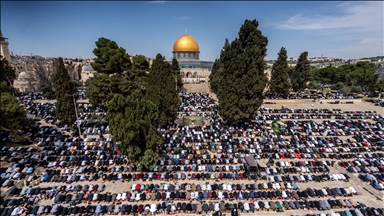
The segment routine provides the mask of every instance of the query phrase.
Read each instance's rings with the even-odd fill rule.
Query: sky
[[[297,58],[303,51],[308,51],[310,57],[330,57],[346,59],[352,59],[366,57],[383,56],[383,33],[384,7],[381,1],[370,2],[344,1],[340,2],[332,1],[296,1],[292,2],[286,1],[246,1],[242,2],[228,1],[115,1],[85,1],[81,2],[71,1],[25,1],[1,1],[1,29],[4,37],[9,38],[9,50],[15,54],[28,55],[38,55],[46,57],[89,58],[95,57],[92,51],[98,38],[104,37],[114,41],[128,53],[144,55],[153,59],[159,52],[169,60],[172,56],[172,49],[174,41],[186,31],[199,43],[201,60],[213,61],[218,58],[226,38],[231,41],[238,37],[239,29],[246,19],[256,19],[259,23],[258,29],[268,38],[267,55],[266,60],[275,60],[281,47],[286,47],[289,57]]]

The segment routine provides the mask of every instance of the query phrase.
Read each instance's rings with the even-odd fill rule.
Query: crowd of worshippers
[[[313,197],[323,198],[326,197],[348,197],[362,194],[356,187],[326,188],[316,189],[308,188],[304,190],[291,190],[287,189],[281,190],[276,189],[266,190],[258,188],[255,184],[203,184],[190,184],[186,183],[180,184],[171,184],[163,183],[159,184],[132,184],[132,190],[120,193],[102,192],[105,188],[105,184],[93,185],[67,185],[44,188],[33,188],[29,187],[21,188],[14,187],[10,192],[10,197],[4,203],[15,202],[11,200],[20,197],[37,197],[40,199],[51,199],[58,204],[68,203],[97,202],[120,202],[125,201],[129,202],[150,201],[176,201],[180,200],[189,201],[228,200],[232,201],[237,200],[249,200],[249,201],[270,199],[274,200],[279,199],[289,200],[307,199]]]
[[[305,121],[283,121],[283,125],[279,125],[278,131],[271,131],[271,123],[265,114],[257,117],[255,121],[249,122],[243,122],[237,125],[235,130],[231,125],[225,125],[217,115],[210,113],[211,124],[218,133],[214,136],[223,135],[219,132],[229,133],[234,136],[234,131],[239,136],[260,136],[264,134],[281,134],[285,136],[304,132],[310,135],[336,136],[351,135],[358,131],[362,131],[369,135],[382,135],[384,117],[375,113],[359,113],[355,114],[347,112],[324,110],[294,110],[284,108],[285,112],[300,113],[312,113],[310,112],[320,113],[324,112],[328,115],[338,114],[339,115],[360,115],[357,117],[366,118],[369,116],[375,120],[375,124],[366,121],[352,120],[336,120],[324,120],[323,122]],[[92,109],[86,104],[79,105],[80,115],[78,122],[84,135],[105,134],[109,132],[108,124],[103,120],[105,116],[105,110],[100,110],[100,108]],[[37,104],[33,101],[25,102],[28,111],[33,114],[43,118],[49,123],[55,123],[57,121],[53,113],[55,105],[54,103],[49,103]],[[273,113],[282,111],[270,109],[260,108],[261,112]],[[94,114],[100,116],[101,120],[93,121],[91,119]],[[189,94],[194,95],[200,95],[196,93],[183,93],[189,96]],[[186,131],[185,137],[188,139],[190,134]],[[188,142],[195,141],[193,135]],[[245,135],[240,133],[239,129],[245,131]],[[213,139],[211,129],[209,138]],[[282,119],[274,117],[276,121]],[[207,138],[207,133],[205,133],[203,137]]]
[[[254,210],[272,208],[279,205],[271,201],[240,202],[235,208],[233,204],[225,201],[247,197],[251,199],[272,199],[276,197],[297,199],[308,196],[307,189],[300,191],[295,182],[324,181],[349,181],[348,174],[330,174],[328,167],[334,164],[325,158],[383,158],[382,133],[383,117],[374,113],[364,113],[363,117],[371,116],[375,123],[359,120],[327,121],[317,122],[305,120],[287,121],[280,123],[277,128],[262,117],[250,122],[243,122],[233,125],[226,124],[216,115],[217,103],[206,93],[179,93],[182,99],[181,112],[188,114],[200,110],[209,114],[211,125],[198,127],[192,127],[175,124],[169,124],[161,130],[166,142],[156,150],[161,155],[154,169],[143,172],[134,164],[129,164],[120,153],[112,139],[95,138],[83,140],[77,137],[71,138],[52,127],[35,123],[28,131],[29,138],[44,149],[40,152],[27,148],[1,147],[2,160],[12,163],[10,168],[2,168],[1,183],[2,187],[13,187],[16,180],[25,179],[27,184],[31,184],[31,189],[16,188],[11,189],[16,196],[24,192],[23,198],[14,198],[7,201],[1,214],[9,215],[10,209],[16,213],[23,210],[16,207],[28,197],[28,212],[49,212],[53,210],[65,215],[73,211],[99,213],[104,212],[116,212],[129,208],[133,211],[149,209],[175,213],[180,211],[203,213],[196,208],[212,196],[217,198],[217,204],[223,203],[225,212],[234,208],[246,211],[252,204]],[[96,193],[90,193],[89,188],[95,189],[96,185],[88,186],[88,196],[83,188],[74,187],[74,183],[99,180],[118,182],[148,180],[184,180],[189,179],[206,180],[215,180],[226,179],[235,181],[248,178],[243,165],[243,157],[251,155],[256,159],[263,158],[270,159],[268,167],[260,170],[268,182],[256,184],[200,184],[201,191],[197,190],[184,190],[185,202],[171,203],[167,197],[184,197],[182,191],[176,190],[177,185],[181,188],[189,184],[138,184],[126,195],[134,198],[134,202],[147,198],[147,190],[150,190],[150,200],[154,196],[157,201],[162,201],[166,207],[155,205],[157,207],[136,204],[129,206],[124,204],[96,205],[89,205],[85,207],[63,207],[60,203],[69,201],[89,201],[89,195],[95,201],[111,199],[114,194],[102,193],[96,189]],[[49,123],[57,122],[54,112],[55,103],[35,103],[39,96],[24,95],[21,99],[30,114],[39,116]],[[36,181],[43,182],[60,182],[69,184],[65,192],[58,189],[50,194],[51,198],[59,199],[57,205],[38,206],[39,193],[31,183]],[[83,104],[79,106],[80,112],[81,130],[85,135],[92,134],[94,129],[99,127],[100,133],[108,132],[107,124],[88,125],[88,120],[95,114],[105,118],[105,110],[93,108],[87,104]],[[314,194],[349,195],[359,193],[357,188],[331,189]],[[338,203],[329,200],[305,201],[312,202],[305,206],[324,210]],[[280,205],[287,209],[302,209],[302,200],[284,200]],[[38,178],[27,175],[39,166],[47,168],[42,176]],[[293,110],[284,108],[286,113],[332,112],[328,110]],[[187,199],[188,194],[199,203],[190,203]],[[277,110],[260,108],[271,114]],[[313,133],[322,133],[323,137],[312,137]],[[329,115],[348,114],[339,111]],[[151,192],[155,187],[164,191]],[[344,139],[342,135],[354,135]],[[329,138],[330,134],[340,136]],[[168,191],[171,186],[176,191]],[[209,211],[211,203],[206,203]],[[288,159],[301,159],[294,162]],[[74,190],[79,195],[73,196]]]
[[[36,204],[42,199],[52,199],[57,204],[63,204],[68,203],[72,205],[77,205],[83,203],[91,204],[96,201],[100,207],[100,202],[112,202],[120,207],[123,205],[123,201],[131,202],[150,201],[164,201],[163,203],[172,203],[185,200],[196,207],[189,208],[176,205],[176,209],[160,208],[156,207],[154,212],[160,211],[169,213],[173,211],[194,212],[198,213],[214,211],[229,211],[237,206],[231,207],[226,205],[233,205],[230,203],[218,202],[227,199],[232,202],[240,201],[237,207],[242,212],[252,212],[260,210],[277,209],[303,209],[304,205],[310,209],[328,210],[335,207],[357,207],[356,202],[351,198],[344,199],[347,196],[359,195],[360,193],[356,187],[338,188],[329,188],[315,189],[309,188],[299,191],[256,191],[252,184],[237,186],[233,184],[233,190],[228,190],[231,184],[213,185],[206,185],[206,189],[199,185],[185,183],[181,185],[164,184],[156,185],[153,184],[144,186],[137,184],[132,185],[132,192],[125,192],[117,194],[105,193],[100,193],[104,188],[100,190],[100,186],[90,186],[72,185],[44,188],[13,188],[10,194],[15,197],[22,196],[24,198],[14,198],[5,200],[3,207],[16,206],[22,203],[29,205]],[[205,208],[201,200],[207,201],[218,200],[213,205],[222,203],[218,209],[209,207]],[[328,196],[332,198],[328,200],[310,201],[299,201],[311,197],[323,198]],[[267,200],[283,199],[287,198],[296,200],[272,201]],[[51,210],[50,206],[43,207]],[[191,202],[196,200],[198,203]],[[340,197],[338,200],[334,197]],[[95,213],[101,213],[94,210]],[[108,210],[109,213],[114,210]],[[33,210],[32,206],[29,210]]]
[[[381,158],[377,159],[378,158],[373,158],[367,159],[359,158],[359,160],[349,161],[343,161],[339,162],[339,166],[346,168],[347,171],[353,173],[359,173],[359,178],[364,181],[366,182],[370,182],[373,187],[378,190],[384,190],[384,161],[382,156]]]
[[[218,110],[218,105],[216,101],[212,98],[210,96],[208,93],[196,93],[180,92],[179,95],[181,99],[181,102],[179,106],[179,111],[182,112],[188,112],[192,111],[197,112],[201,112],[212,111],[217,112]]]
[[[325,94],[321,92],[315,91],[300,91],[302,92],[294,93],[290,93],[288,96],[283,94],[275,94],[267,93],[263,95],[265,99],[315,99],[358,99],[363,97],[359,95],[351,93],[329,93]]]
[[[85,136],[94,135],[109,134],[109,126],[105,120],[106,114],[106,110],[102,108],[98,107],[94,108],[88,103],[79,103],[77,109],[78,114],[78,118],[74,125],[80,126],[82,134]],[[69,125],[61,125],[59,121],[58,121],[54,112],[56,104],[53,102],[36,102],[33,97],[27,95],[20,98],[26,109],[29,114],[33,115],[42,119],[48,123],[60,126],[61,130],[69,131],[70,127]],[[79,136],[78,131],[74,130],[76,133],[72,135]]]
[[[227,212],[233,215],[239,215],[233,212],[238,210],[244,213],[253,213],[261,211],[288,209],[330,210],[336,210],[339,208],[355,208],[342,211],[338,215],[349,215],[346,213],[357,215],[382,215],[384,211],[380,208],[366,207],[365,204],[357,202],[352,199],[319,199],[321,200],[307,201],[266,201],[240,202],[230,203],[221,201],[219,202],[200,202],[196,203],[188,202],[166,202],[147,204],[122,204],[114,203],[107,205],[94,204],[81,206],[77,205],[65,206],[59,204],[49,205],[35,205],[27,204],[25,213],[29,214],[38,215],[44,214],[63,215],[79,214],[83,215],[104,214],[114,215],[123,214],[154,214],[158,213],[175,214],[191,213],[202,214],[212,213],[216,216],[218,212]],[[2,215],[19,215],[24,213],[24,208],[18,206],[3,208]],[[27,201],[29,204],[31,201]]]
[[[346,153],[350,155],[353,153],[362,155],[369,150],[382,152],[383,148],[378,141],[382,139],[379,135],[375,136],[369,136],[369,132],[365,134],[361,133],[356,135],[343,141],[341,137],[313,137],[305,135],[294,135],[289,139],[285,138],[281,135],[264,135],[260,137],[249,138],[244,130],[235,130],[231,133],[228,131],[216,130],[211,126],[190,129],[186,126],[179,126],[179,128],[174,130],[169,130],[165,135],[167,140],[161,150],[162,158],[166,161],[172,159],[177,161],[177,164],[183,164],[196,162],[206,164],[221,164],[230,162],[231,159],[237,162],[236,158],[242,158],[247,154],[251,154],[256,158],[295,158],[328,158],[327,153],[333,154]],[[210,156],[201,153],[207,149],[218,153]],[[195,145],[189,145],[188,142],[195,142]],[[332,155],[333,158],[340,157]],[[378,156],[383,155],[379,152]],[[243,137],[239,136],[246,135]]]
[[[352,119],[366,119],[379,120],[383,116],[375,111],[343,111],[339,109],[287,109],[283,104],[283,108],[279,109],[269,108],[262,107],[258,109],[258,112],[263,115],[257,117],[257,120],[263,120],[278,121],[284,119],[332,119],[330,118],[339,119],[346,119],[344,120]]]

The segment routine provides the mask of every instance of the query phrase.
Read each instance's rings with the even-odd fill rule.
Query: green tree
[[[26,115],[26,111],[23,106],[20,105],[17,99],[14,95],[15,90],[13,87],[13,82],[16,77],[15,71],[9,64],[7,60],[0,55],[0,68],[1,72],[0,89],[1,98],[0,111],[1,120],[0,123],[0,130],[7,130],[11,132],[12,138],[21,138],[19,130],[23,129],[23,127],[28,126],[31,122],[27,119]]]
[[[39,89],[42,93],[43,96],[49,100],[55,99],[55,92],[53,88],[53,84],[51,85],[48,84],[46,85],[41,84],[39,88]]]
[[[319,69],[314,70],[312,74],[313,80],[322,83],[331,85],[340,89],[344,86],[349,86],[347,87],[355,86],[359,86],[369,91],[374,91],[376,85],[378,81],[378,75],[374,72],[376,72],[376,65],[365,62],[359,62],[354,64],[343,65],[337,68],[331,66],[331,65],[325,68]]]
[[[182,77],[180,73],[180,69],[179,64],[177,60],[178,59],[173,58],[172,61],[171,67],[171,71],[176,74],[176,78],[177,92],[180,92],[183,86],[183,82]]]
[[[55,90],[56,100],[57,100],[55,113],[59,121],[64,124],[68,124],[71,127],[76,120],[76,114],[74,100],[73,98],[76,90],[75,91],[74,85],[70,78],[67,70],[65,66],[62,58],[60,57],[57,62],[56,72],[53,75],[53,83]]]
[[[257,110],[261,105],[263,101],[262,94],[268,82],[268,78],[264,70],[265,63],[264,59],[266,55],[268,40],[258,28],[259,24],[257,20],[245,20],[239,31],[238,37],[230,43],[232,44],[226,44],[220,55],[220,61],[223,66],[223,71],[219,73],[217,79],[220,80],[218,87],[219,111],[222,118],[227,122],[232,123],[242,121],[248,121],[254,118],[257,114]]]
[[[9,86],[13,86],[13,82],[16,78],[16,74],[14,69],[11,67],[9,62],[4,57],[0,55],[0,66],[1,70],[0,77],[0,82],[3,81],[5,81]]]
[[[307,88],[307,84],[311,79],[311,69],[309,60],[307,59],[308,55],[308,54],[307,50],[300,55],[296,66],[295,69],[292,74],[291,82],[293,91],[296,92],[303,90]]]
[[[143,55],[137,55],[132,58],[132,69],[135,70],[143,70],[148,71],[150,66],[149,62],[145,56]]]
[[[115,42],[103,37],[98,39],[96,43],[96,48],[92,51],[96,57],[91,65],[96,71],[100,73],[111,74],[118,73],[116,74],[121,74],[125,71],[131,69],[131,63],[130,56],[126,52],[124,48],[118,46],[116,42]]]
[[[357,79],[358,80],[357,85],[361,86],[361,88],[365,88],[366,90],[373,91],[377,83],[379,77],[377,73],[376,75],[376,67],[374,63],[369,63],[360,61],[356,63]]]
[[[274,63],[272,67],[271,78],[269,86],[269,91],[273,94],[277,95],[278,94],[282,94],[286,96],[288,95],[291,87],[289,79],[289,67],[287,61],[287,52],[286,50],[283,46],[278,54],[278,56],[277,61]]]
[[[361,86],[351,86],[349,87],[350,93],[354,93],[361,94],[362,93],[362,89]]]
[[[224,70],[224,66],[222,63],[221,59],[224,59],[226,54],[225,50],[226,51],[228,51],[230,47],[230,45],[227,38],[226,38],[225,43],[221,51],[220,58],[215,60],[212,69],[209,79],[210,85],[211,90],[216,94],[218,94],[218,90],[220,85],[221,78],[224,76],[222,74]]]
[[[289,65],[288,76],[289,74],[289,79],[291,82],[291,87],[292,85],[292,78],[295,68],[296,67],[290,66]]]
[[[151,149],[147,149],[146,151],[145,149],[144,155],[141,157],[140,162],[140,168],[143,169],[147,168],[148,169],[153,169],[156,165],[159,158],[159,156],[156,152]]]
[[[103,74],[97,73],[93,77],[87,80],[85,84],[86,88],[86,95],[89,99],[89,102],[95,107],[101,106],[104,104],[105,106],[108,101],[113,95],[113,91],[110,87],[109,82],[110,84],[110,78],[107,74]]]
[[[379,91],[379,97],[380,99],[382,95],[380,94],[384,92],[384,79],[379,79],[377,82],[376,87],[376,91]]]
[[[377,85],[376,86],[376,90],[380,92],[380,93],[383,92],[384,92],[384,79],[379,79]]]
[[[3,89],[2,88],[1,97],[1,114],[0,129],[3,130],[15,131],[20,130],[24,127],[28,125],[29,121],[26,117],[26,111],[23,106],[20,105],[16,97],[11,94],[11,93],[3,91]],[[3,81],[2,84],[3,86]]]
[[[144,55],[136,55],[133,59],[132,68],[131,70],[126,72],[125,77],[127,79],[132,82],[129,88],[133,87],[136,89],[140,89],[144,93],[145,91],[147,79],[149,72],[150,65],[148,60],[147,59]]]
[[[77,74],[79,81],[82,80],[81,74],[82,72],[82,68],[81,64],[79,64],[76,69]]]
[[[124,156],[125,155],[132,162],[140,162],[141,167],[149,168],[154,166],[156,161],[152,159],[157,157],[155,152],[153,151],[164,142],[161,133],[157,131],[158,119],[158,110],[156,105],[150,101],[145,99],[140,91],[134,91],[129,97],[125,97],[120,94],[115,94],[108,104],[108,109],[106,119],[108,121],[111,132],[113,136],[113,139],[119,142],[118,148]],[[154,158],[148,158],[149,156]]]
[[[98,73],[90,79],[85,82],[86,90],[86,94],[91,104],[96,107],[98,106],[102,106],[106,107],[108,102],[112,98],[114,94],[121,94],[127,96],[131,94],[134,90],[139,90],[144,92],[145,77],[147,76],[146,72],[141,70],[130,70],[125,74],[119,75],[121,74],[110,75],[106,74]]]
[[[178,92],[175,87],[176,85],[175,75],[170,64],[164,60],[161,54],[157,54],[156,58],[154,60],[148,76],[146,98],[154,103],[158,107],[159,115],[159,123],[162,125],[173,120],[177,112],[180,101],[178,96]]]
[[[217,94],[218,93],[218,89],[220,85],[220,81],[221,75],[220,75],[223,71],[224,70],[223,66],[220,61],[220,59],[216,59],[213,65],[211,73],[209,77],[210,87],[213,92]]]
[[[339,90],[345,87],[345,84],[341,82],[339,82],[331,86],[331,89],[334,90]]]
[[[10,84],[5,81],[1,81],[0,83],[0,87],[1,93],[5,92],[9,93],[13,95],[15,91],[16,90],[12,87],[14,86],[8,85]]]
[[[323,90],[323,85],[315,81],[313,81],[309,83],[308,86],[309,89]]]

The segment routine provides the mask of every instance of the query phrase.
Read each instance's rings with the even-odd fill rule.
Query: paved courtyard
[[[384,192],[376,190],[367,183],[363,182],[357,178],[357,174],[347,174],[352,177],[348,182],[340,181],[308,182],[297,182],[297,186],[301,190],[308,188],[319,189],[324,188],[357,186],[361,194],[350,197],[336,197],[336,199],[347,199],[351,198],[357,202],[361,202],[370,207],[380,208],[384,208]],[[140,180],[136,181],[102,181],[102,178],[95,181],[90,181],[76,182],[71,184],[90,185],[106,184],[103,193],[109,192],[110,194],[132,191],[132,184],[165,184],[176,183],[180,184],[185,183],[203,184],[207,183],[212,184],[219,184],[223,183],[228,184],[239,184],[260,183],[269,182],[266,180],[220,180],[216,181],[211,179],[202,181],[194,180],[188,180],[166,181],[162,180],[144,181]],[[325,103],[321,104],[317,102],[302,101],[301,103],[280,104],[264,104],[264,108],[279,108],[283,105],[290,109],[312,109],[316,108],[329,109],[339,109],[347,111],[375,111],[384,115],[384,108],[376,106],[373,104],[365,102],[359,102],[352,104],[340,104],[336,105]],[[284,212],[266,211],[260,211],[253,213],[242,213],[242,215],[280,215],[285,216],[328,213],[335,211],[345,210],[343,209],[334,209],[326,211],[307,210],[284,210]],[[206,84],[188,84],[184,86],[186,91],[191,92],[210,92]],[[39,182],[37,179],[35,187],[41,187],[41,188],[66,185],[65,183],[47,182]],[[346,170],[335,163],[335,166],[329,166],[330,174],[343,173],[347,173]],[[39,166],[33,174],[41,177],[44,172],[44,168]],[[39,201],[39,205],[54,205],[54,200],[44,200]],[[141,201],[135,204],[142,204],[161,203],[161,201]],[[41,154],[42,147],[32,144],[31,146],[39,150],[40,157],[45,156]],[[25,187],[23,179],[16,183],[16,187]],[[2,194],[7,194],[11,188],[1,188]],[[1,167],[9,167],[12,163],[1,162]],[[226,201],[226,203],[237,203],[239,200]],[[285,159],[285,161],[298,161],[298,159]],[[42,124],[48,126],[53,126],[46,123],[42,119]],[[327,158],[326,160],[337,162],[337,160]],[[215,94],[209,93],[215,100],[216,98]],[[351,136],[339,137],[343,140]],[[309,200],[316,200],[321,198],[314,197]],[[207,202],[220,202],[217,200],[210,200]],[[267,159],[261,159],[262,162],[267,163]],[[102,202],[99,204],[109,205],[109,203]],[[88,205],[88,204],[84,202],[78,205]],[[11,146],[18,146],[14,144],[7,144]],[[96,206],[99,203],[91,203]],[[124,200],[123,204],[129,203]],[[182,214],[185,215],[196,215],[194,214]],[[68,206],[68,204],[61,204],[64,206]],[[281,198],[276,200],[283,201]],[[284,161],[283,159],[278,161]],[[230,215],[230,213],[225,214]]]

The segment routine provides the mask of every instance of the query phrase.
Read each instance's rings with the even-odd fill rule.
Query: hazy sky
[[[222,47],[226,38],[231,41],[238,36],[238,32],[245,19],[255,19],[259,21],[259,28],[269,41],[267,59],[276,59],[278,52],[282,46],[286,47],[289,57],[298,57],[302,51],[309,51],[309,57],[320,57],[321,55],[346,59],[383,55],[383,2],[330,2],[305,2],[301,1],[291,2],[273,2],[249,1],[242,2],[218,1],[208,2],[204,1],[188,2],[163,1],[143,2],[136,2],[126,1],[114,2],[88,1],[84,2],[46,1],[41,2],[1,1],[1,29],[4,36],[9,38],[9,49],[15,54],[29,55],[29,54],[53,57],[95,57],[92,52],[95,47],[95,42],[101,37],[109,38],[134,55],[141,54],[153,58],[159,53],[171,59],[173,44],[178,37],[183,35],[186,27],[190,35],[196,39],[200,47],[200,60],[213,60],[219,56]]]

